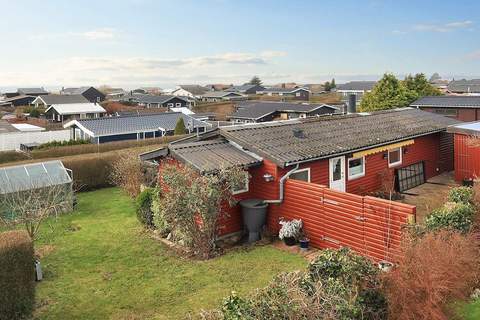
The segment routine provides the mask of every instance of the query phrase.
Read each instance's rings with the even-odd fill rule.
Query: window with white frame
[[[174,106],[174,104],[172,103],[167,103],[167,107],[170,108]]]
[[[303,181],[310,182],[310,168],[304,168],[306,169],[301,169],[297,170],[291,174],[288,178],[290,179]]]
[[[176,107],[181,107],[181,103],[176,103]]]
[[[388,151],[388,161],[389,167],[393,167],[401,164],[402,162],[402,149],[401,147],[393,149],[389,150]]]
[[[232,187],[232,194],[234,195],[247,192],[249,191],[249,173],[247,172],[245,172],[245,179],[240,182],[239,184]]]
[[[348,176],[349,180],[350,180],[365,176],[365,160],[364,156],[359,158],[354,158],[348,159]]]
[[[295,95],[297,96],[295,97],[300,97],[301,96],[301,92],[299,91],[297,91]]]

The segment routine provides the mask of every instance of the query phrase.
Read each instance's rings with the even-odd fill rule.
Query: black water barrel
[[[254,242],[259,240],[262,229],[266,222],[267,209],[268,205],[264,200],[258,199],[248,199],[240,201],[240,205],[242,208],[242,212],[243,222],[248,233],[248,242]]]

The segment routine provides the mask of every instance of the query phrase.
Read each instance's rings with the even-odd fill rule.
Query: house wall
[[[348,173],[347,169],[348,161],[348,156],[345,161],[346,191],[361,195],[377,191],[382,187],[382,175],[387,175],[393,179],[396,169],[403,167],[422,161],[425,163],[425,178],[428,179],[440,173],[446,167],[451,168],[453,164],[443,165],[440,156],[440,134],[434,134],[415,139],[415,144],[403,148],[402,160],[402,164],[393,168],[388,168],[388,160],[383,158],[385,152],[376,153],[365,157],[365,176],[348,181]],[[310,168],[310,182],[329,186],[329,160],[325,159],[312,162],[301,164],[299,169]],[[279,169],[279,176],[282,176],[292,168]]]
[[[454,136],[454,154],[455,174],[455,178],[457,181],[468,180],[473,179],[480,176],[480,138],[468,136],[463,134],[456,133]]]
[[[93,103],[94,102],[99,102],[105,100],[105,96],[103,93],[96,89],[92,87],[88,89],[82,94],[87,100],[88,100]]]
[[[459,108],[455,107],[449,108],[422,107],[419,107],[421,110],[439,114],[456,119],[460,121],[469,122],[473,121],[480,120],[480,108]]]

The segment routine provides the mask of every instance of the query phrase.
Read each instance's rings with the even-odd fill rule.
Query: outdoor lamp
[[[271,174],[267,173],[266,172],[263,176],[263,177],[266,182],[270,182],[274,180],[274,178]]]

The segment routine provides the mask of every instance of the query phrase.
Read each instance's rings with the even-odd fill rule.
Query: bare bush
[[[419,238],[410,238],[403,243],[402,250],[403,254],[397,268],[391,272],[384,275],[384,290],[389,304],[389,319],[416,320],[448,320],[448,309],[449,303],[466,298],[479,277],[479,254],[478,243],[472,235],[464,235],[451,231],[440,231],[435,233],[428,233]]]
[[[141,186],[143,182],[142,165],[141,161],[138,156],[134,153],[126,153],[121,155],[113,164],[112,171],[110,177],[113,184],[118,186],[122,188],[126,193],[132,197],[136,197],[141,191]]]

